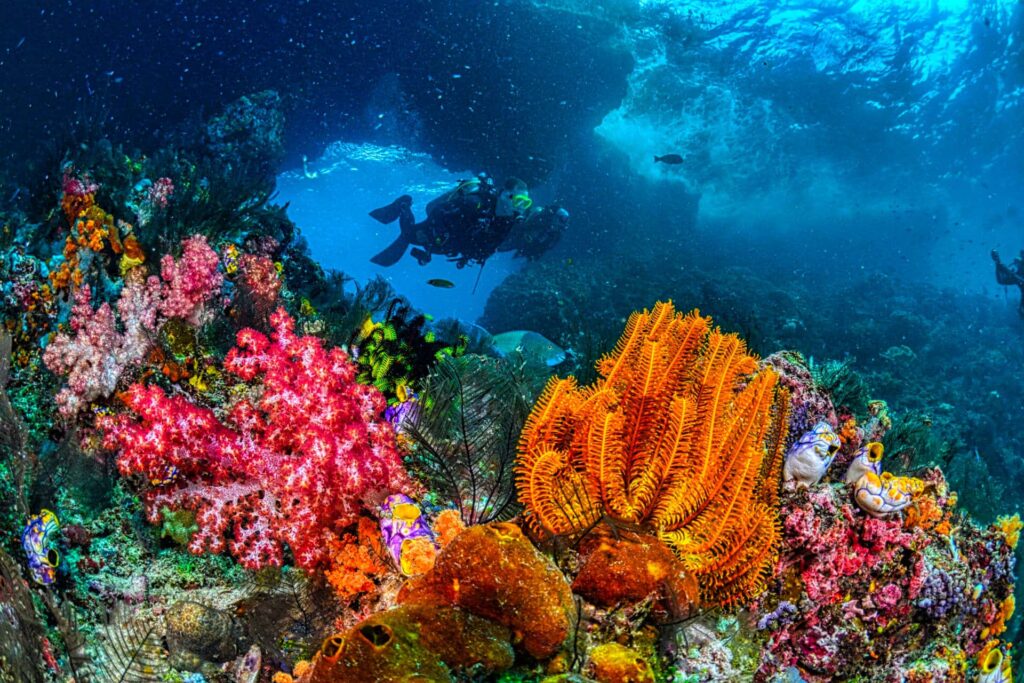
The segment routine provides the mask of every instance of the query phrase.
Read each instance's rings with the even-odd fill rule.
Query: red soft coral
[[[139,419],[122,416],[100,418],[107,446],[119,450],[118,468],[125,476],[140,473],[157,485],[144,496],[151,521],[159,521],[161,507],[194,509],[200,529],[189,546],[193,552],[220,552],[226,547],[247,569],[281,564],[283,543],[290,547],[298,565],[309,570],[326,562],[328,544],[365,509],[391,493],[411,488],[397,451],[393,429],[382,417],[386,401],[376,389],[355,383],[355,369],[342,349],[325,349],[318,338],[294,335],[294,322],[282,308],[269,319],[274,331],[271,339],[251,329],[242,330],[224,363],[226,370],[245,380],[261,379],[263,389],[257,401],[244,400],[233,406],[223,424],[210,409],[193,404],[181,396],[167,397],[160,388],[135,385],[125,394],[125,401]]]

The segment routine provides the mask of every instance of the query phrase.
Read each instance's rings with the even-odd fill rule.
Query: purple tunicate
[[[408,541],[418,538],[424,538],[433,541],[433,534],[423,518],[419,507],[414,501],[404,494],[395,494],[388,497],[381,507],[380,526],[383,539],[396,566],[408,575],[406,568],[402,562],[403,545]]]
[[[936,569],[925,578],[916,606],[920,609],[930,618],[936,620],[946,618],[951,612],[961,610],[969,612],[972,605],[964,599],[966,592],[966,584],[963,579],[952,576],[944,570]]]

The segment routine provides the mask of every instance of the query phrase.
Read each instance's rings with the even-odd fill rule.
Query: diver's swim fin
[[[408,195],[403,195],[388,205],[371,211],[369,215],[380,223],[389,224],[399,219],[403,211],[412,205],[412,197]]]
[[[388,247],[370,259],[371,262],[377,265],[386,267],[391,266],[398,262],[404,255],[411,242],[404,236],[400,236],[388,246]]]

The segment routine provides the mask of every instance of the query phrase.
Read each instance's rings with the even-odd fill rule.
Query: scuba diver
[[[497,249],[501,252],[515,251],[514,256],[534,260],[553,247],[561,238],[568,224],[569,212],[560,206],[552,205],[545,207],[532,206],[526,213],[523,220],[516,226],[508,237]]]
[[[1017,258],[1008,266],[1001,262],[1000,256],[996,250],[992,250],[991,256],[995,264],[997,283],[1004,286],[1015,285],[1020,289],[1021,297],[1018,308],[1018,314],[1024,320],[1024,250],[1022,250]]]
[[[400,260],[410,245],[415,245],[411,253],[421,265],[428,264],[434,254],[446,256],[461,269],[472,262],[482,264],[505,244],[516,228],[528,225],[530,232],[556,227],[553,221],[544,222],[539,215],[534,223],[527,225],[527,213],[533,205],[526,184],[517,178],[509,178],[499,189],[486,174],[462,181],[452,190],[432,200],[426,207],[427,216],[422,222],[416,222],[411,209],[412,197],[403,195],[390,204],[370,212],[370,216],[385,225],[399,220],[400,234],[393,243],[370,260],[377,265],[391,266]],[[539,234],[524,243],[517,242],[504,250],[530,255],[534,258],[558,239]]]

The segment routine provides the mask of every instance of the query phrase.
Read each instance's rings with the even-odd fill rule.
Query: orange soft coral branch
[[[645,527],[671,547],[698,578],[705,604],[729,604],[750,598],[761,590],[773,567],[778,539],[778,484],[786,432],[788,399],[772,369],[761,369],[740,338],[712,328],[711,321],[695,311],[687,315],[677,314],[671,303],[659,303],[651,310],[632,314],[616,347],[596,364],[601,378],[591,387],[579,388],[573,379],[551,379],[522,431],[516,481],[529,521],[538,532],[569,534],[585,530],[602,517]]]

